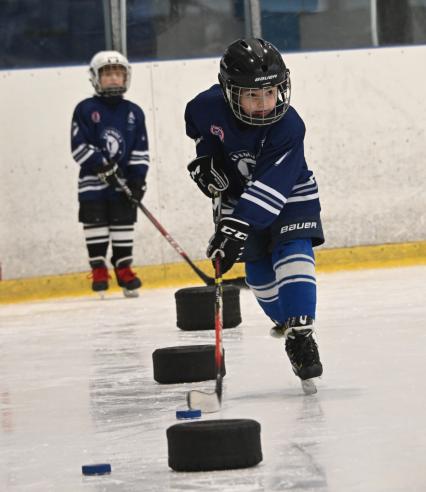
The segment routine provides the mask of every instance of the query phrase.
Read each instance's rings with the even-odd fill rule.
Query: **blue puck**
[[[177,410],[176,413],[176,418],[179,419],[189,419],[200,418],[201,416],[201,410],[197,409],[189,409],[185,410]]]
[[[82,468],[82,473],[85,475],[99,475],[111,473],[111,465],[109,464],[93,464],[91,465],[83,465]]]

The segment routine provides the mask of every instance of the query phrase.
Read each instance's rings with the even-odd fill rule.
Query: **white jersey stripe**
[[[299,190],[294,192],[291,196],[300,195],[301,195],[304,193],[313,192],[313,191],[317,192],[318,191],[318,187],[315,185],[316,186],[309,187],[302,189]]]
[[[130,160],[128,164],[129,166],[140,165],[148,165],[148,161],[144,160]]]
[[[130,155],[133,156],[148,156],[149,152],[150,151],[143,151],[133,150]]]
[[[106,183],[105,185],[93,186],[84,186],[80,188],[79,189],[79,193],[83,193],[89,191],[98,191],[107,188],[108,186]]]
[[[272,195],[281,200],[283,204],[287,201],[286,197],[273,188],[259,181],[254,181],[253,186],[257,187],[267,192]]]
[[[288,199],[288,203],[292,203],[297,202],[314,200],[319,198],[319,194],[318,192],[313,194],[302,196],[293,196]]]
[[[252,187],[247,190],[247,193],[251,193],[256,195],[266,200],[272,204],[272,205],[276,205],[277,207],[282,208],[283,205],[282,202],[278,202],[278,201],[273,199],[269,196],[255,188],[256,187]]]
[[[247,193],[243,193],[241,196],[242,199],[245,199],[254,203],[272,213],[275,215],[280,215],[278,214],[282,211],[271,206],[265,202]]]
[[[305,183],[298,184],[293,186],[292,191],[293,191],[305,186],[316,185],[315,179],[312,175]]]
[[[279,158],[276,162],[275,160],[275,165],[276,165],[280,164],[291,151],[290,149],[289,151],[288,151],[284,154],[283,154],[281,158]]]
[[[74,157],[82,151],[83,151],[83,149],[87,147],[87,145],[83,143],[84,144],[80,144],[72,153],[73,157]]]
[[[80,165],[82,164],[92,156],[95,152],[94,150],[88,150],[87,152],[83,154],[83,157],[76,161]]]

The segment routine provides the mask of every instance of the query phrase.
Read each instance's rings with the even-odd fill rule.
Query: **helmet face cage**
[[[95,90],[96,94],[106,97],[119,96],[123,95],[129,89],[131,78],[131,68],[127,58],[117,51],[101,51],[94,56],[91,61],[89,70],[90,80]],[[101,70],[105,67],[112,67],[115,66],[119,66],[123,68],[125,72],[124,85],[120,87],[112,87],[102,88],[100,81],[101,75]]]
[[[246,87],[230,84],[225,88],[226,99],[235,117],[247,124],[255,126],[264,126],[272,124],[280,120],[284,115],[288,109],[290,104],[291,88],[289,75],[289,71],[286,69],[286,79],[281,83],[276,85],[265,87]],[[268,91],[275,87],[277,88],[277,98],[275,106],[269,113],[262,115],[247,114],[243,109],[241,105],[241,96],[244,91],[256,91],[259,98],[263,99]]]

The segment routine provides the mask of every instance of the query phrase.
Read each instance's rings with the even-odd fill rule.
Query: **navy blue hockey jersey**
[[[127,100],[121,98],[113,102],[101,97],[95,96],[80,102],[74,110],[71,133],[71,140],[72,156],[80,167],[78,189],[79,187],[79,200],[94,200],[112,197],[119,192],[100,180],[97,176],[100,167],[111,159],[118,163],[124,177],[128,182],[135,178],[145,178],[148,170],[149,161],[148,144],[144,113],[139,106]]]
[[[282,119],[272,125],[255,127],[244,124],[235,118],[224,98],[221,87],[217,84],[201,93],[188,103],[185,112],[186,132],[189,137],[195,140],[197,156],[210,155],[218,157],[223,163],[224,170],[229,179],[230,183],[223,205],[223,214],[229,214],[246,221],[257,230],[264,229],[274,223],[278,217],[287,219],[315,215],[320,211],[318,188],[313,173],[308,169],[304,154],[305,125],[293,107],[290,107]]]

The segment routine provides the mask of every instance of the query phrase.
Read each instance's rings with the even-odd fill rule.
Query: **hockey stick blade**
[[[198,390],[192,390],[187,393],[186,397],[188,408],[195,410],[200,410],[204,413],[214,413],[220,411],[221,407],[222,400],[223,384],[223,377],[220,371],[217,373],[216,380],[215,391],[210,393]]]
[[[197,390],[192,390],[187,393],[187,403],[189,409],[195,409],[200,410],[204,413],[214,413],[220,411],[221,407],[221,403],[218,395],[216,392],[210,393],[204,392]]]

